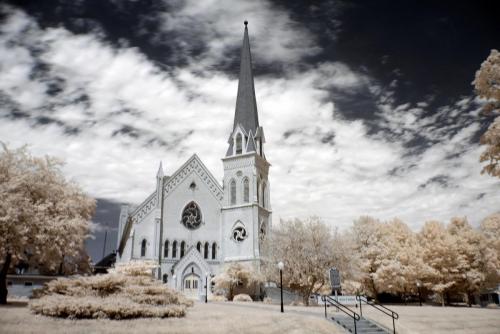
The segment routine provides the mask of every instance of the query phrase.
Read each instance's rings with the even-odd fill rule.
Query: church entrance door
[[[189,275],[184,278],[184,293],[186,297],[193,299],[198,299],[199,295],[199,280],[197,276],[192,274]]]

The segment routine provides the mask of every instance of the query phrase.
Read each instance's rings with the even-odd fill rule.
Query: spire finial
[[[162,161],[160,159],[160,162],[157,174],[157,178],[162,178],[164,176],[163,171],[162,165]]]
[[[245,27],[247,27],[248,23],[248,22],[246,19],[244,22]]]

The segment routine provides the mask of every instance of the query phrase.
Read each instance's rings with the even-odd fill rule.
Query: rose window
[[[232,236],[233,240],[240,242],[244,241],[247,237],[247,232],[243,225],[238,225],[233,229]]]
[[[191,202],[185,207],[183,212],[182,215],[182,223],[186,228],[190,229],[194,229],[198,228],[201,224],[201,212],[198,206],[195,202]]]

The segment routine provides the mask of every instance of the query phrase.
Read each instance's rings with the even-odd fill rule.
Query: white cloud
[[[64,171],[94,196],[125,202],[138,203],[153,191],[158,163],[161,158],[168,173],[172,173],[195,151],[218,179],[222,179],[222,165],[220,161],[226,150],[226,141],[232,125],[237,83],[235,78],[207,66],[225,56],[241,44],[243,18],[250,21],[253,56],[260,61],[293,62],[315,52],[314,38],[303,28],[292,22],[287,13],[263,1],[224,6],[214,2],[206,8],[189,2],[174,14],[163,14],[167,30],[180,30],[179,37],[190,32],[190,24],[196,21],[195,31],[205,31],[199,36],[208,46],[207,51],[187,65],[165,73],[137,49],[126,47],[115,48],[95,34],[75,35],[61,27],[41,29],[33,19],[19,10],[10,10],[8,18],[0,27],[0,92],[17,106],[27,116],[12,119],[11,104],[0,105],[0,139],[16,146],[28,143],[35,154],[49,154],[64,158],[67,162]],[[415,227],[432,218],[445,220],[454,215],[466,215],[475,223],[496,209],[499,200],[497,180],[481,175],[478,158],[481,148],[469,142],[479,127],[474,120],[473,101],[466,98],[457,99],[457,103],[430,113],[426,103],[396,105],[391,93],[366,76],[339,62],[326,62],[302,71],[290,68],[282,77],[262,76],[255,79],[260,120],[265,130],[267,142],[266,154],[272,164],[271,177],[272,202],[275,219],[315,214],[334,224],[346,226],[360,215],[369,214],[384,219],[398,216]],[[371,135],[364,120],[347,121],[329,100],[329,89],[351,93],[366,88],[379,100],[377,114],[384,131]],[[433,143],[421,152],[410,154],[408,144],[418,136]],[[34,78],[31,74],[41,61],[47,65],[47,71]],[[60,94],[48,95],[50,84],[59,79]],[[68,134],[68,128],[80,129],[77,134]],[[40,122],[39,116],[50,118],[51,122]],[[439,121],[448,117],[454,119],[446,124]]]

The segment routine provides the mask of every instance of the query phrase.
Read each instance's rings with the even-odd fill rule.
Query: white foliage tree
[[[500,52],[496,50],[492,50],[487,59],[482,63],[480,69],[476,72],[474,81],[472,83],[478,96],[486,101],[483,110],[485,114],[490,114],[497,115],[496,118],[481,138],[481,143],[487,147],[481,155],[480,162],[487,162],[482,171],[496,177],[500,177],[500,116],[498,116],[500,109]]]
[[[448,225],[448,231],[450,235],[454,240],[457,252],[454,256],[458,259],[458,264],[456,270],[453,274],[453,280],[457,283],[454,287],[456,292],[465,294],[467,300],[471,305],[471,298],[474,293],[478,293],[482,288],[486,286],[490,277],[498,277],[500,270],[500,265],[498,261],[496,250],[487,242],[487,238],[478,230],[473,228],[468,222],[466,218],[460,218],[454,217]]]
[[[95,208],[95,199],[88,198],[76,184],[66,181],[60,169],[62,163],[55,158],[47,157],[35,157],[30,154],[25,147],[14,150],[8,149],[6,145],[2,144],[3,149],[0,156],[0,259],[2,267],[0,273],[0,303],[6,303],[7,294],[6,277],[9,269],[20,261],[41,266],[50,270],[56,270],[66,258],[80,258],[84,249],[84,240],[89,232],[89,221],[93,215]]]
[[[376,272],[376,284],[381,291],[403,295],[411,295],[417,293],[417,283],[427,277],[433,270],[423,261],[422,254],[423,250],[419,243],[415,234],[405,223],[398,219],[395,219],[380,226],[383,232],[383,243],[385,244],[383,256],[381,263]]]
[[[273,231],[271,237],[267,239],[265,250],[265,260],[263,264],[263,270],[270,281],[279,282],[279,273],[277,265],[281,260],[284,264],[283,277],[283,285],[303,296],[304,305],[309,305],[309,295],[321,291],[329,282],[327,273],[329,268],[336,266],[342,271],[347,267],[347,258],[341,254],[339,242],[335,243],[335,238],[330,229],[317,217],[312,217],[305,221],[297,219],[280,222],[279,228]]]

